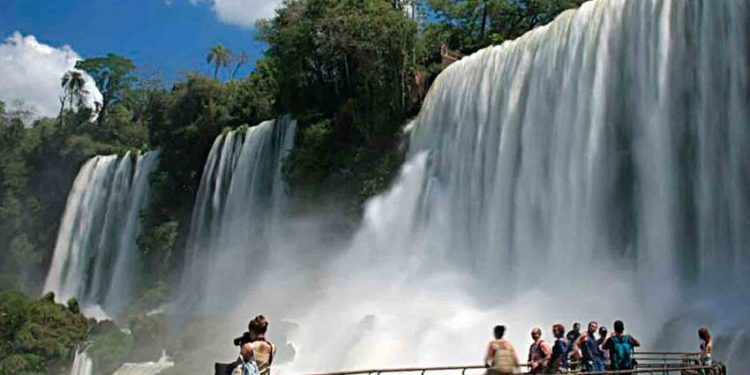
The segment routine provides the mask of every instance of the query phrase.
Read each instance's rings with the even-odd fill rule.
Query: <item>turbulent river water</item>
[[[746,290],[750,261],[750,3],[743,0],[593,0],[516,40],[480,51],[450,66],[438,77],[411,128],[407,162],[389,190],[368,202],[360,229],[349,240],[331,241],[319,233],[328,218],[313,215],[295,216],[286,211],[285,189],[279,173],[285,152],[292,146],[294,123],[287,119],[220,136],[209,157],[193,215],[186,272],[170,313],[180,317],[213,316],[222,321],[206,334],[191,360],[209,370],[213,361],[232,358],[231,338],[240,333],[251,316],[262,312],[271,318],[271,338],[281,345],[278,371],[295,373],[348,368],[478,363],[494,324],[507,324],[509,338],[524,352],[531,326],[540,325],[548,338],[552,323],[597,320],[610,327],[614,319],[625,319],[627,329],[650,349],[697,351],[697,328],[709,325],[716,335],[716,356],[733,368],[748,367],[750,296]]]

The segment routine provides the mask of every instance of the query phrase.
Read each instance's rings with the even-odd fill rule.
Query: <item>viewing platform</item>
[[[592,375],[619,374],[656,374],[669,375],[673,374],[688,375],[727,375],[726,367],[721,362],[717,362],[709,366],[700,365],[700,353],[664,352],[635,352],[634,357],[637,363],[636,368],[631,370],[596,372],[585,372],[579,369],[575,369],[575,362],[572,370],[556,373],[561,375],[568,374],[588,374]],[[466,365],[464,366],[418,367],[379,369],[370,369],[310,374],[306,375],[376,375],[400,373],[405,374],[425,375],[429,373],[442,373],[446,375],[480,375],[486,372],[485,366],[479,365]],[[528,367],[524,363],[521,368]]]

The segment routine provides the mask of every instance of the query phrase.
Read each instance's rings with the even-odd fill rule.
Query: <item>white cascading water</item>
[[[174,366],[174,364],[168,356],[163,352],[160,358],[157,362],[129,363],[125,363],[115,371],[112,375],[155,375],[161,373],[161,372]]]
[[[196,311],[210,312],[228,310],[232,297],[240,293],[248,275],[253,273],[253,268],[266,261],[278,233],[270,229],[278,229],[281,216],[285,212],[286,194],[281,171],[282,160],[293,146],[297,122],[286,116],[276,120],[268,121],[246,129],[229,131],[217,137],[210,151],[204,170],[195,204],[187,247],[187,258],[180,296],[181,306],[201,301]],[[222,278],[211,277],[216,274]]]
[[[84,164],[75,180],[70,192],[60,227],[52,262],[43,290],[55,292],[57,300],[64,302],[73,297],[77,298],[86,312],[100,318],[117,313],[130,303],[138,278],[132,277],[138,270],[140,254],[136,241],[140,231],[140,213],[148,204],[150,187],[149,178],[158,163],[158,152],[148,152],[135,156],[128,152],[123,156],[111,155],[94,157]]]
[[[92,361],[85,351],[76,351],[73,364],[71,368],[70,375],[93,375],[93,363]]]

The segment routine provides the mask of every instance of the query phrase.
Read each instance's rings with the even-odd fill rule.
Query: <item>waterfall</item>
[[[82,166],[69,194],[57,239],[51,266],[46,280],[44,291],[53,291],[60,302],[72,298],[78,298],[83,308],[95,312],[101,308],[105,314],[115,314],[130,302],[137,280],[130,275],[137,272],[140,259],[136,240],[140,232],[140,214],[148,202],[149,192],[149,175],[154,171],[158,161],[158,152],[148,152],[134,156],[129,152],[122,156],[113,155],[93,157]]]
[[[748,260],[750,149],[748,70],[748,3],[743,1],[608,1],[592,1],[515,41],[481,51],[450,67],[438,78],[414,126],[411,153],[429,152],[428,176],[420,189],[425,201],[410,240],[426,235],[433,254],[480,275],[482,279],[520,288],[548,281],[558,271],[596,265],[613,266],[613,278],[641,280],[648,288],[656,282],[666,290],[673,281],[677,286],[736,287],[747,284]]]
[[[226,309],[227,297],[238,293],[238,288],[254,273],[250,270],[265,261],[277,233],[274,229],[285,211],[286,194],[281,171],[282,161],[293,145],[297,123],[286,116],[274,121],[267,121],[253,127],[228,131],[217,137],[211,149],[204,169],[193,213],[187,248],[187,258],[182,290],[185,294],[181,297],[182,301],[196,301],[201,298],[201,309]]]
[[[73,364],[69,375],[93,375],[93,365],[92,361],[85,351],[76,351]]]
[[[435,81],[419,115],[411,127],[409,157],[400,176],[389,191],[369,201],[362,224],[345,254],[325,272],[326,287],[307,288],[316,300],[300,311],[279,311],[300,324],[300,331],[293,339],[299,357],[288,371],[333,370],[342,368],[463,363],[478,359],[494,324],[507,324],[509,338],[520,348],[528,347],[531,327],[539,325],[548,339],[552,323],[597,320],[610,327],[615,319],[625,319],[627,330],[642,339],[646,349],[697,351],[697,328],[709,324],[719,338],[736,337],[748,323],[747,316],[723,314],[723,310],[746,311],[749,299],[746,289],[750,267],[750,14],[748,1],[594,0],[515,40],[479,51],[448,67]],[[718,358],[747,358],[747,348],[714,355]],[[680,333],[663,329],[677,318]],[[728,364],[737,368],[749,365],[746,359]],[[699,300],[709,305],[699,310],[691,308]],[[318,357],[322,346],[328,353],[323,360]],[[321,276],[309,274],[309,282]]]

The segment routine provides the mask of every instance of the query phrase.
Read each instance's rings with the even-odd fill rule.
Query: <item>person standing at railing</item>
[[[713,365],[712,353],[713,349],[713,340],[708,328],[703,327],[699,329],[698,334],[701,341],[700,347],[701,351],[701,355],[700,360],[702,365],[707,366]]]
[[[574,322],[572,330],[568,332],[566,336],[568,344],[568,351],[569,349],[568,355],[571,360],[580,360],[580,354],[577,349],[576,345],[575,345],[578,339],[581,335],[580,328],[581,330],[581,324],[578,322]]]
[[[534,374],[539,374],[546,367],[551,355],[551,348],[542,338],[542,332],[540,328],[536,327],[531,330],[531,336],[534,341],[530,347],[528,357],[529,373]]]
[[[624,323],[620,320],[614,321],[614,335],[610,337],[604,342],[603,349],[609,351],[610,355],[610,370],[629,370],[635,368],[635,362],[633,358],[633,349],[640,346],[640,342],[631,336],[624,334]]]
[[[547,368],[546,373],[551,374],[556,374],[571,367],[568,354],[569,350],[569,344],[565,337],[565,327],[561,324],[555,324],[552,329],[553,335],[556,338],[552,348],[552,352]]]
[[[599,338],[597,341],[602,352],[605,369],[609,369],[610,365],[610,358],[609,351],[603,349],[603,345],[608,337],[608,331],[605,326],[600,327],[598,332]]]
[[[486,375],[506,375],[513,374],[515,370],[519,368],[519,360],[513,345],[508,341],[503,338],[505,331],[505,327],[501,325],[494,327],[494,340],[489,343],[485,357],[485,367],[487,367]]]
[[[572,345],[572,344],[576,342],[577,340],[581,335],[581,325],[578,321],[573,324],[573,329],[567,333],[566,337],[568,341],[568,343]]]
[[[262,315],[257,315],[249,324],[248,329],[250,341],[243,343],[239,360],[243,366],[235,368],[237,375],[270,375],[271,366],[276,352],[276,346],[266,339],[266,334],[268,327],[268,320]]]
[[[587,332],[580,336],[577,341],[575,346],[581,351],[583,363],[587,372],[601,372],[605,370],[603,360],[603,354],[599,347],[599,345],[595,336],[598,328],[598,323],[594,321],[589,322],[589,323]]]

